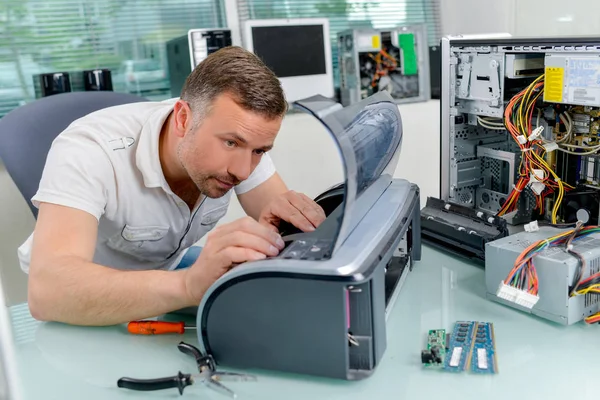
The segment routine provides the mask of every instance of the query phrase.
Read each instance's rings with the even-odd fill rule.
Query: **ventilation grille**
[[[466,204],[472,204],[473,202],[473,190],[469,188],[464,188],[457,191],[457,198],[459,202]]]
[[[466,139],[468,138],[469,130],[467,129],[457,129],[456,132],[455,137],[458,139]]]
[[[600,295],[595,293],[589,293],[585,295],[584,302],[584,307],[587,308],[598,303],[599,301],[599,297]]]
[[[539,240],[527,240],[519,239],[513,242],[515,246],[520,248],[524,250],[531,246],[534,243],[538,241]],[[538,254],[542,254],[545,256],[550,256],[554,254],[563,253],[564,253],[564,246],[563,248],[559,247],[552,247],[544,249],[541,253]]]
[[[481,163],[481,168],[482,176],[490,178],[490,183],[491,187],[487,188],[493,191],[500,192],[502,179],[501,172],[502,161],[500,160],[489,157],[480,157]]]
[[[600,258],[596,258],[588,262],[590,273],[588,276],[590,276],[600,272]]]
[[[584,302],[584,306],[585,308],[589,307],[598,303],[600,299],[599,297],[600,295],[595,293],[589,293],[585,295]],[[589,265],[589,273],[588,277],[594,275],[600,271],[600,258],[596,258],[586,263]]]
[[[536,195],[531,190],[529,186],[528,186],[524,192],[523,190],[523,193],[526,199],[525,205],[525,209],[527,213],[532,212],[536,205]]]

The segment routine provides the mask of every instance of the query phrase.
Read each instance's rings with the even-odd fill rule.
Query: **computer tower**
[[[359,101],[381,90],[388,90],[397,104],[429,100],[431,96],[430,88],[429,55],[427,32],[426,25],[413,25],[381,30],[371,29],[353,29],[340,32],[337,37],[338,57],[340,76],[340,96],[343,105],[348,105]]]
[[[195,67],[209,55],[222,48],[232,45],[231,31],[227,29],[190,29],[187,35],[178,37],[167,42],[166,46],[167,58],[171,88],[172,97],[178,97],[188,76]]]
[[[425,241],[445,249],[484,262],[486,243],[521,231],[532,221],[549,225],[572,226],[579,220],[586,224],[598,224],[600,212],[600,37],[521,38],[507,37],[444,37],[441,42],[440,156],[440,192],[438,198],[430,198],[422,212],[422,234]]]
[[[430,46],[429,49],[430,76],[431,95],[431,99],[440,99],[441,91],[441,56],[440,45]]]

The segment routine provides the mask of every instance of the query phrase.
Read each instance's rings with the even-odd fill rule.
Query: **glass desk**
[[[241,399],[263,400],[268,399],[479,399],[565,399],[574,396],[578,399],[598,398],[596,382],[600,368],[594,360],[600,359],[599,326],[581,323],[568,327],[560,326],[492,302],[485,299],[484,272],[482,268],[425,246],[422,259],[408,276],[388,321],[388,342],[385,356],[372,377],[362,381],[350,382],[262,371],[245,371],[257,374],[258,382],[226,382]],[[155,378],[175,375],[179,371],[192,374],[196,371],[194,359],[177,351],[176,344],[182,340],[197,344],[194,330],[183,335],[137,336],[128,334],[124,326],[95,328],[70,326],[54,323],[39,323],[31,318],[26,305],[18,305],[11,308],[17,345],[17,360],[27,399],[172,399],[181,397],[175,389],[152,392],[138,392],[117,388],[116,383],[120,377]],[[459,374],[423,369],[420,362],[420,352],[425,345],[427,330],[439,328],[451,329],[457,319],[494,322],[499,370],[498,375],[477,375],[464,372]],[[201,384],[185,388],[184,398],[227,399],[223,395],[209,390]]]

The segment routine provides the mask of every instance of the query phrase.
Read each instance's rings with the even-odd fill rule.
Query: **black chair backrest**
[[[72,92],[53,95],[39,99],[13,110],[0,119],[0,157],[9,175],[28,204],[33,214],[37,219],[37,209],[31,204],[31,199],[37,191],[49,150],[54,139],[75,120],[100,109],[123,104],[146,101],[147,99],[130,94],[103,91],[91,92]]]

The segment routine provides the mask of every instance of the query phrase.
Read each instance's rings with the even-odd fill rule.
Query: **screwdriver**
[[[152,321],[133,321],[128,323],[128,331],[133,334],[151,335],[173,333],[183,334],[186,329],[196,329],[196,326],[187,326],[182,322]]]

